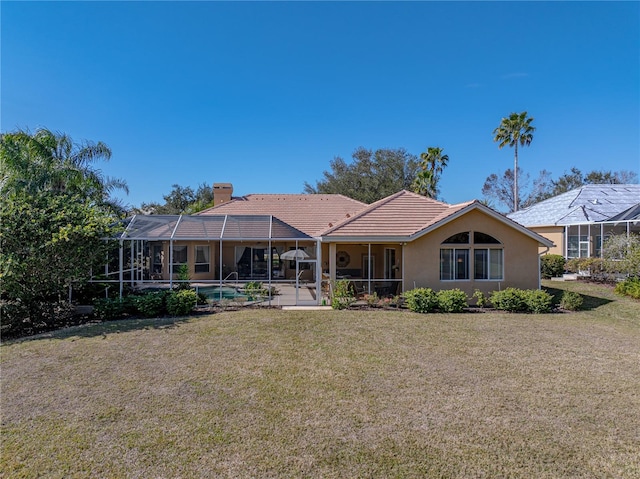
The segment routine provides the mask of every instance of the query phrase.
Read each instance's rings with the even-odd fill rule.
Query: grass
[[[574,289],[586,295],[585,310],[573,314],[525,315],[495,313],[418,315],[406,312],[372,311],[313,311],[247,310],[181,320],[140,320],[72,328],[29,340],[4,344],[1,348],[2,384],[2,450],[0,464],[1,477],[386,477],[640,477],[640,302],[614,296],[608,288],[577,283],[547,283],[548,287]]]

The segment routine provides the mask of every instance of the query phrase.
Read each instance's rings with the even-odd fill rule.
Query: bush
[[[476,289],[473,294],[472,298],[476,300],[476,306],[483,308],[487,305],[487,299],[485,295],[481,290],[477,289]]]
[[[437,293],[437,297],[438,309],[443,312],[452,313],[458,313],[463,311],[468,306],[466,293],[456,288],[457,289],[442,290]]]
[[[563,256],[555,254],[548,254],[541,257],[541,274],[544,279],[549,279],[553,277],[561,277],[565,270],[565,259]]]
[[[413,312],[422,313],[427,313],[432,312],[438,307],[438,301],[436,293],[430,288],[416,288],[414,289],[403,293],[403,298],[405,299],[408,309]]]
[[[165,299],[166,293],[161,291],[153,291],[140,296],[136,296],[134,300],[134,304],[139,314],[144,317],[156,317],[162,315],[165,311]]]
[[[166,308],[169,315],[176,316],[181,316],[188,315],[196,305],[197,301],[197,296],[195,290],[184,290],[173,291],[168,294],[166,300]]]
[[[629,296],[636,299],[640,299],[640,278],[636,277],[632,277],[625,280],[617,284],[615,288],[615,293],[620,295]]]
[[[581,295],[575,292],[569,291],[565,291],[562,296],[559,305],[561,309],[572,311],[576,311],[582,307],[583,299]]]
[[[490,297],[490,301],[496,309],[512,312],[522,312],[526,311],[527,307],[522,294],[521,290],[514,288],[507,288],[507,289],[491,293]]]
[[[378,306],[380,299],[375,291],[371,294],[366,294],[364,295],[364,299],[366,302],[368,306],[373,307]]]
[[[105,321],[119,319],[123,318],[125,315],[125,306],[123,301],[119,298],[104,298],[95,300],[93,304],[94,308],[94,315],[99,319]]]
[[[515,288],[508,288],[504,290],[491,293],[490,301],[496,309],[512,312],[546,313],[552,310],[553,296],[545,291],[539,290],[523,290]]]
[[[339,280],[334,283],[333,287],[333,291],[331,303],[333,309],[345,309],[355,302],[355,296],[351,288],[351,284],[349,280]]]
[[[523,290],[523,298],[528,312],[538,314],[549,313],[552,308],[553,296],[542,290]]]
[[[28,305],[18,300],[0,300],[0,315],[1,323],[0,332],[3,337],[13,337],[30,335],[54,329],[71,325],[73,321],[73,306],[64,301],[50,300],[51,301],[37,300],[31,301]]]

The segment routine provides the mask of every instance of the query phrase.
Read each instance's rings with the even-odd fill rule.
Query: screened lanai
[[[295,285],[295,304],[304,302],[297,290],[304,284],[304,292],[312,291],[309,301],[317,302],[313,289],[319,282],[317,263],[320,252],[318,242],[313,238],[270,215],[213,215],[201,216],[179,215],[136,215],[128,219],[122,233],[114,239],[120,245],[105,266],[104,277],[107,282],[118,283],[121,295],[125,284],[135,288],[163,285],[170,287],[180,281],[185,281],[179,273],[187,270],[189,283],[203,285],[232,285],[236,287],[251,281],[260,281],[271,290],[271,285]],[[293,260],[281,258],[284,253],[293,249],[301,253]],[[97,277],[95,281],[106,282]]]

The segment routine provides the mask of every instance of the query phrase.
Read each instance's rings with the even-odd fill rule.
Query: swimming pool
[[[209,299],[213,300],[228,299],[232,300],[237,299],[242,299],[247,300],[247,296],[239,292],[234,288],[230,287],[210,286],[205,286],[203,287],[198,287],[197,290],[198,292],[203,294]]]

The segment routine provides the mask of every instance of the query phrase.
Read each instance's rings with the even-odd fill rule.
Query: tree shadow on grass
[[[595,296],[579,293],[583,300],[583,303],[579,310],[593,310],[610,303],[614,301],[613,300]],[[542,288],[553,296],[553,302],[554,306],[559,306],[562,296],[566,290],[557,288],[547,287]]]
[[[116,334],[142,330],[161,329],[173,329],[179,327],[180,323],[188,322],[193,316],[187,317],[138,318],[123,319],[103,322],[95,321],[75,326],[50,331],[23,337],[10,339],[2,343],[11,343],[49,339],[58,339],[62,340],[74,337],[89,338],[102,336],[106,338],[109,334]]]

